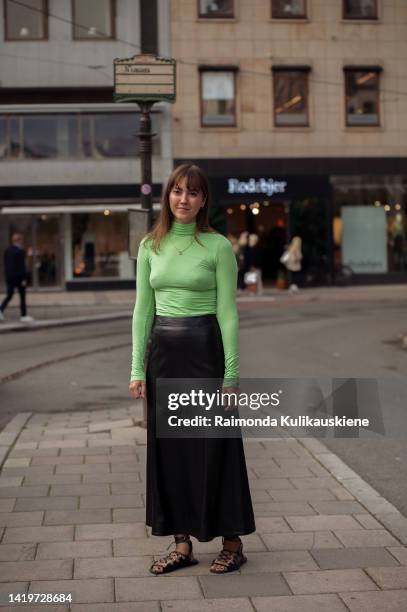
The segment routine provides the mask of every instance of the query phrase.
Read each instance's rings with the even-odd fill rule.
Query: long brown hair
[[[147,241],[151,241],[153,250],[157,252],[163,239],[170,230],[174,220],[170,207],[169,197],[173,187],[185,178],[188,189],[201,192],[203,197],[203,206],[200,208],[196,217],[196,223],[195,238],[199,241],[197,237],[199,233],[212,232],[208,219],[208,212],[210,204],[210,196],[208,180],[203,170],[198,166],[192,163],[185,163],[175,168],[169,178],[162,194],[162,206],[157,220],[153,228],[147,235]]]

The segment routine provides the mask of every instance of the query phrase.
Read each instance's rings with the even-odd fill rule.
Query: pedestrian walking
[[[134,398],[147,398],[147,481],[146,522],[157,536],[174,535],[175,549],[165,557],[154,562],[150,569],[153,574],[163,574],[198,563],[193,554],[191,536],[201,541],[209,541],[218,536],[223,536],[223,548],[210,566],[210,572],[218,574],[237,570],[246,561],[240,536],[254,532],[255,527],[242,438],[161,438],[156,435],[156,380],[160,378],[201,378],[222,379],[224,392],[237,392],[238,378],[238,363],[236,290],[237,274],[236,259],[230,243],[226,238],[210,229],[208,222],[209,192],[207,179],[200,167],[190,164],[183,164],[174,170],[165,187],[160,215],[154,228],[141,243],[137,261],[137,296],[133,318],[133,351],[130,389]],[[146,377],[144,373],[145,350],[150,331],[152,339]]]
[[[32,317],[27,315],[26,298],[27,273],[25,260],[26,254],[23,245],[23,237],[21,233],[13,233],[11,240],[11,245],[4,251],[4,260],[5,276],[7,288],[7,293],[0,307],[0,321],[4,321],[4,312],[8,304],[12,298],[16,289],[18,290],[20,297],[20,321],[25,323],[33,321]]]
[[[301,285],[302,269],[302,239],[298,236],[294,236],[280,260],[291,274],[291,281],[289,286],[289,290],[291,293],[295,293],[299,291],[299,286]]]

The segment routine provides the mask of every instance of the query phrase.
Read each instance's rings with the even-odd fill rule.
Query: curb
[[[32,412],[22,412],[13,417],[0,433],[0,468],[2,467],[10,451],[14,445],[25,425],[32,415]]]
[[[378,492],[342,461],[338,456],[333,453],[319,440],[315,438],[297,438],[298,442],[304,446],[318,462],[331,473],[355,498],[359,502],[367,509],[369,513],[399,540],[403,545],[407,545],[407,519],[394,505],[389,502]]]
[[[59,327],[96,322],[126,318],[131,318],[131,313],[127,311],[122,311],[122,312],[106,314],[78,317],[73,317],[61,319],[54,319],[39,321],[34,321],[33,323],[26,325],[19,323],[2,324],[0,327],[0,333],[9,333],[17,331],[19,332],[34,331],[46,328]]]

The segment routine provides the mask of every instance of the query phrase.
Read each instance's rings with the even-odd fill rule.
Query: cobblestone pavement
[[[209,575],[209,564],[221,546],[219,539],[206,543],[193,543],[200,564],[165,576],[153,577],[148,570],[153,558],[164,554],[171,538],[152,537],[144,525],[145,431],[137,425],[141,407],[135,403],[134,407],[93,412],[46,414],[19,413],[0,434],[0,594],[1,610],[16,611],[17,604],[10,604],[10,594],[72,594],[72,603],[21,605],[25,609],[54,612],[71,609],[75,612],[219,612],[347,612],[407,612],[407,519],[317,440],[284,438],[245,441],[245,447],[256,518],[257,532],[243,539],[248,561],[238,573],[222,576]]]

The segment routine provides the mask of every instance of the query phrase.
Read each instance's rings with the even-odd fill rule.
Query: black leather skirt
[[[186,532],[201,541],[209,541],[218,536],[244,535],[255,531],[255,527],[242,438],[184,438],[178,439],[160,438],[156,436],[155,413],[155,379],[160,378],[224,378],[224,354],[220,330],[215,314],[189,317],[172,317],[156,316],[153,328],[147,370],[148,431],[147,436],[147,483],[146,522],[152,529],[152,534],[160,536]]]

